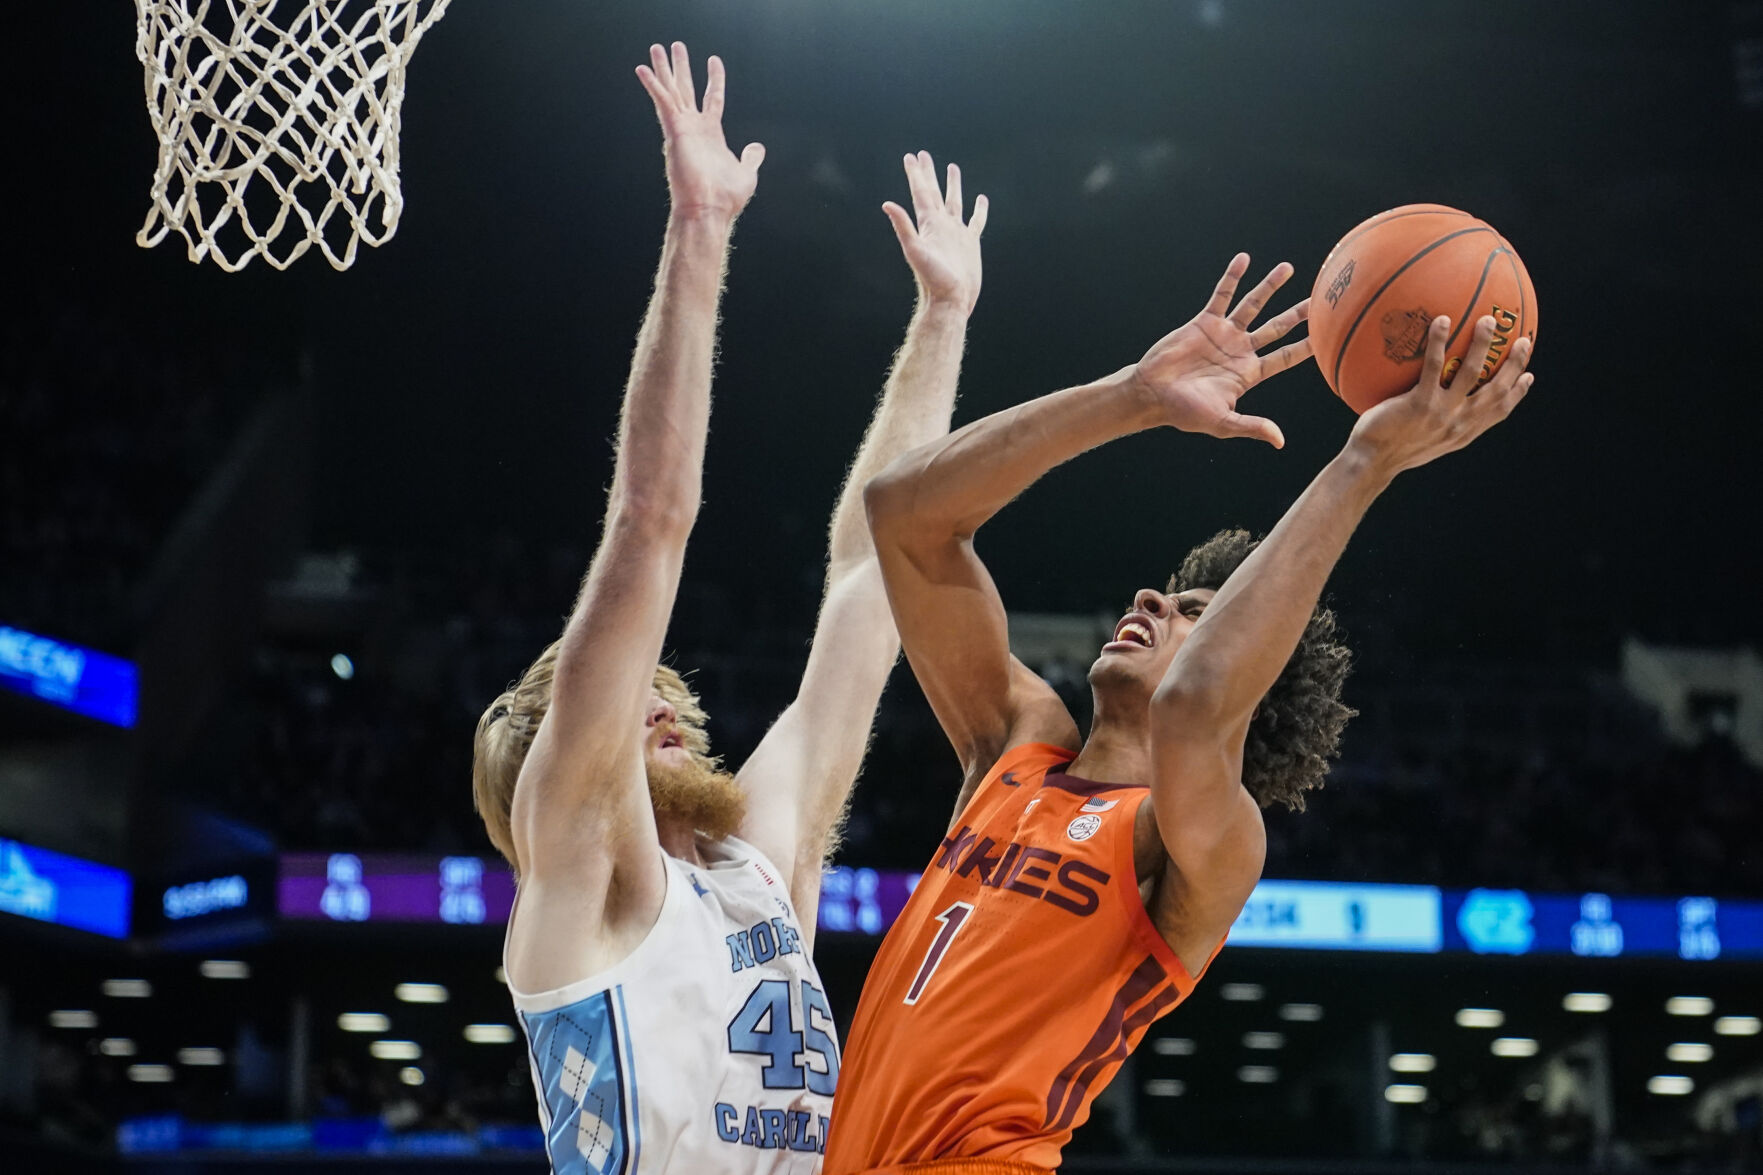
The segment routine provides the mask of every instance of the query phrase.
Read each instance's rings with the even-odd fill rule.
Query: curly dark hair
[[[1339,641],[1335,615],[1319,602],[1292,656],[1261,702],[1246,735],[1242,783],[1263,808],[1279,802],[1295,812],[1305,809],[1305,791],[1322,786],[1331,761],[1338,756],[1340,738],[1347,721],[1357,713],[1339,700],[1351,663],[1351,651]],[[1222,531],[1188,553],[1167,589],[1171,593],[1199,588],[1219,588],[1261,542],[1244,529]]]

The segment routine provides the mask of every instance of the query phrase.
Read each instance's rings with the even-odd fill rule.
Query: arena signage
[[[438,857],[413,854],[294,853],[281,855],[276,904],[283,919],[340,922],[433,922],[458,924],[505,923],[512,907],[514,890],[513,875],[502,862],[471,856]]]
[[[0,625],[0,685],[55,705],[126,729],[136,723],[138,696],[138,672],[133,662],[16,628]]]
[[[131,883],[127,872],[16,841],[0,839],[0,912],[66,926],[119,939],[128,937]]]
[[[1709,897],[1628,897],[1599,894],[1566,895],[1495,889],[1443,890],[1428,886],[1267,879],[1256,887],[1228,935],[1233,947],[1419,953],[1468,953],[1499,956],[1548,955],[1605,958],[1648,956],[1691,960],[1763,958],[1763,902],[1718,901]],[[513,905],[513,876],[500,860],[479,857],[341,853],[282,855],[277,904],[282,917],[304,921],[365,922],[503,923]],[[824,874],[817,924],[821,931],[879,936],[902,914],[920,876],[907,871],[838,866]]]

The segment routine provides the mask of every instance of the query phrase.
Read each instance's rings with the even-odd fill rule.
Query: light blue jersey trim
[[[642,1138],[640,1108],[638,1093],[639,1086],[634,1057],[634,1034],[630,1029],[631,1021],[625,1006],[622,983],[613,989],[617,1002],[617,1016],[625,1053],[623,1076],[630,1109],[629,1117],[632,1141],[627,1175],[638,1175],[640,1168],[641,1144]]]
[[[635,1165],[633,1082],[628,1070],[628,1024],[614,1011],[612,992],[601,992],[564,1007],[542,1012],[521,1012],[546,1112],[546,1147],[555,1175],[631,1175]]]

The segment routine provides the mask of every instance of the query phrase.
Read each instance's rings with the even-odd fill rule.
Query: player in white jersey
[[[984,196],[964,224],[958,171],[951,166],[945,193],[926,153],[905,160],[916,216],[884,204],[919,285],[919,302],[879,404],[834,510],[824,597],[800,690],[737,775],[726,775],[709,755],[703,713],[677,673],[659,663],[688,537],[698,508],[720,287],[733,221],[754,192],[762,147],[731,153],[722,132],[724,69],[712,56],[701,107],[683,45],[637,69],[663,127],[671,209],[656,286],[633,358],[601,541],[562,635],[485,713],[476,731],[473,795],[491,838],[520,878],[504,954],[508,980],[528,1041],[551,1162],[558,1175],[817,1171],[840,1062],[833,1022],[810,957],[822,869],[899,646],[861,504],[861,487],[899,455],[947,432],[968,317],[979,292]]]

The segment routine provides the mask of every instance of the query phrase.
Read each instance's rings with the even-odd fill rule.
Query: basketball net
[[[160,144],[147,218],[136,238],[141,247],[154,247],[173,229],[185,238],[192,263],[209,257],[226,272],[238,271],[259,255],[280,271],[316,244],[338,271],[352,265],[360,240],[377,247],[394,235],[402,208],[397,148],[406,69],[419,39],[444,13],[450,0],[137,0],[137,55],[144,67],[146,105]]]

